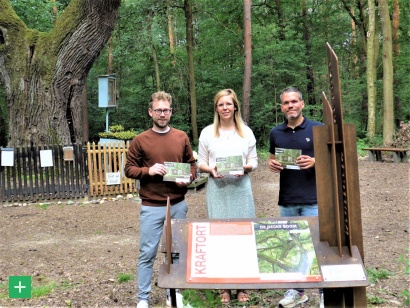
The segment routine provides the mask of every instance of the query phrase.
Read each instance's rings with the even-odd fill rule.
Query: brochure
[[[236,155],[238,156],[232,156],[220,157],[216,158],[216,163],[217,171],[219,175],[236,175],[234,174],[240,175],[244,174],[243,161],[243,159],[241,155]]]
[[[163,177],[163,181],[182,182],[189,182],[191,181],[190,170],[190,165],[191,164],[187,163],[167,162],[163,162],[166,167],[167,172]]]
[[[318,264],[309,225],[306,220],[290,221],[279,221],[253,222],[193,222],[189,224],[187,272],[187,281],[191,283],[259,283],[290,282],[321,282],[322,278]]]
[[[283,167],[287,169],[291,169],[300,170],[300,167],[296,165],[296,160],[301,154],[302,156],[302,151],[300,150],[295,149],[275,148],[275,160],[279,162],[283,165]]]

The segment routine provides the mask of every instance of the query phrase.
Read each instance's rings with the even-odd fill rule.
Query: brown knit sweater
[[[163,177],[159,175],[149,176],[149,168],[156,163],[173,162],[191,163],[191,173],[196,179],[196,165],[189,139],[185,132],[172,128],[166,133],[158,133],[150,129],[136,136],[131,143],[127,156],[127,161],[125,167],[125,173],[126,177],[140,180],[140,187],[139,196],[142,200],[142,205],[159,206],[165,206],[169,195],[171,204],[175,204],[183,200],[187,191],[187,187],[179,187],[173,182],[163,181]]]

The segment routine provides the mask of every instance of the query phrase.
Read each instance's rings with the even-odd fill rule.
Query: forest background
[[[341,80],[344,118],[345,122],[355,124],[359,142],[371,145],[394,144],[394,136],[401,122],[407,123],[410,119],[410,5],[408,1],[366,0],[282,0],[226,1],[204,0],[122,0],[115,28],[108,43],[90,69],[86,83],[86,100],[88,116],[88,141],[99,141],[98,133],[106,130],[106,109],[98,107],[98,76],[112,74],[116,76],[118,106],[109,110],[109,125],[122,125],[125,129],[140,132],[151,126],[151,120],[147,113],[148,102],[151,94],[160,89],[171,93],[174,100],[172,125],[187,132],[195,146],[199,132],[213,121],[213,96],[222,88],[232,88],[248,106],[244,108],[246,120],[257,138],[259,147],[266,148],[270,129],[283,121],[279,103],[279,95],[282,89],[289,86],[298,86],[304,95],[305,115],[314,120],[323,121],[321,95],[322,91],[330,98],[325,44],[329,43],[338,56]],[[46,32],[53,30],[55,21],[70,3],[80,1],[15,0],[9,1],[16,13],[30,29]],[[4,146],[10,143],[9,111],[3,90],[0,90],[0,145]],[[250,22],[252,43],[251,54],[251,75],[246,77],[246,62],[250,56],[246,41],[246,21]],[[247,79],[251,82],[250,92],[246,93]],[[246,4],[250,4],[250,15],[246,17]]]

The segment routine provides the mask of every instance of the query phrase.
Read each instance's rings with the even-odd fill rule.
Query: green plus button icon
[[[9,276],[9,286],[8,284],[9,292],[9,298],[31,298],[31,276]]]

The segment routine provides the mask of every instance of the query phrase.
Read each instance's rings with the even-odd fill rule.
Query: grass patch
[[[52,203],[48,202],[44,203],[39,203],[38,205],[41,209],[45,210],[50,206],[51,206]]]
[[[398,262],[404,264],[405,268],[405,272],[406,274],[410,274],[410,260],[409,255],[408,253],[404,255],[399,256]],[[404,297],[405,297],[405,305],[410,305],[410,292],[408,289],[404,289],[400,294],[401,295]],[[407,249],[407,251],[410,252],[410,249]]]
[[[133,279],[133,275],[132,274],[124,273],[119,273],[117,277],[118,282],[123,283]]]
[[[383,299],[376,296],[372,296],[368,294],[367,297],[367,303],[375,305],[377,305],[383,304],[387,301]]]
[[[210,308],[217,307],[221,306],[221,300],[219,296],[219,291],[215,290],[197,290],[187,289],[182,292],[184,305],[187,305],[188,303],[193,307],[208,307]]]
[[[46,296],[52,293],[56,287],[56,283],[52,282],[49,283],[45,285],[37,286],[36,286],[32,288],[32,297],[37,297]]]
[[[387,279],[393,275],[394,273],[384,269],[376,269],[368,268],[367,270],[366,268],[367,276],[371,284],[373,284],[377,282],[381,279]]]
[[[8,288],[6,284],[0,283],[0,299],[4,299],[8,297],[7,290]]]

